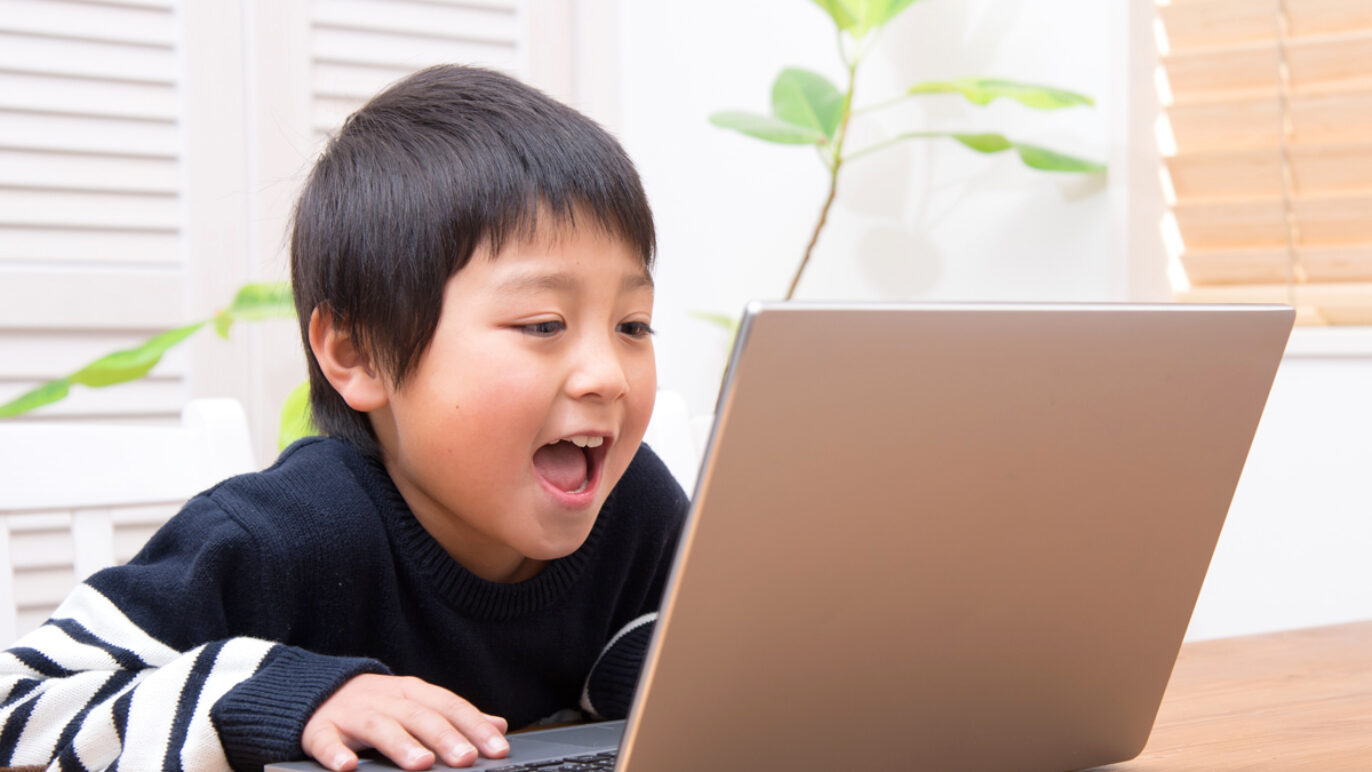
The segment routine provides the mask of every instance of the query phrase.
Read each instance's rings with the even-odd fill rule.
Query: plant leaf
[[[245,319],[256,319],[281,316],[295,317],[295,309],[290,286],[288,282],[248,283],[239,289],[229,310]]]
[[[687,311],[688,315],[695,318],[718,326],[731,334],[736,333],[739,323],[739,319],[733,316],[722,313],[699,311]]]
[[[727,343],[725,347],[726,352],[731,351],[735,344],[741,319],[730,314],[702,311],[687,311],[688,315],[705,322],[721,328],[728,336]]]
[[[0,407],[0,417],[11,417],[23,414],[44,405],[59,401],[67,396],[71,384],[80,384],[92,387],[101,387],[136,380],[146,375],[160,360],[163,354],[202,327],[206,322],[202,321],[164,332],[153,337],[136,347],[107,354],[89,363],[71,375],[47,382]]]
[[[813,2],[829,14],[836,24],[840,31],[847,31],[852,29],[858,21],[843,0],[813,0]]]
[[[882,27],[911,4],[917,0],[868,0],[866,4],[867,8],[865,20],[870,28],[878,28]]]
[[[294,388],[283,403],[280,415],[278,437],[278,449],[283,449],[295,441],[304,437],[316,435],[319,433],[311,418],[311,411],[309,399],[309,382],[305,381]]]
[[[871,31],[882,27],[916,0],[834,0],[835,4],[841,6],[841,11],[851,22],[846,26],[839,24],[841,30],[849,32],[854,40],[861,40]],[[838,21],[840,17],[831,11],[831,15]]]
[[[1032,168],[1047,171],[1074,172],[1102,172],[1106,170],[1106,165],[1093,161],[1071,156],[1050,149],[1024,143],[1015,143],[1015,147],[1023,162]]]
[[[1038,146],[1012,141],[1002,135],[990,133],[976,134],[951,133],[947,135],[971,149],[984,153],[995,153],[1014,148],[1025,164],[1033,168],[1044,171],[1073,172],[1105,172],[1105,165],[1094,161],[1071,156]]]
[[[1015,145],[1007,138],[1002,135],[993,133],[968,134],[962,133],[950,133],[946,135],[956,140],[969,148],[982,153],[997,153],[1011,148]],[[929,133],[935,137],[939,133]]]
[[[167,350],[179,344],[211,320],[205,320],[161,333],[133,348],[112,352],[89,363],[71,375],[45,383],[0,407],[0,417],[12,417],[66,398],[73,383],[93,387],[102,387],[136,380],[145,376],[155,367]],[[216,314],[212,321],[222,337],[226,337],[230,326],[237,320],[256,320],[281,317],[294,318],[295,312],[288,282],[245,284],[237,293],[230,307]]]
[[[710,116],[710,122],[717,126],[735,130],[753,137],[778,144],[812,144],[817,145],[826,143],[829,139],[819,130],[790,123],[774,117],[741,111],[724,111],[715,113]]]
[[[202,321],[161,333],[134,348],[114,352],[106,355],[88,364],[69,377],[70,382],[93,387],[101,387],[136,380],[146,375],[160,360],[164,353],[201,328],[206,323]]]
[[[998,98],[1009,98],[1033,108],[1048,110],[1083,105],[1090,106],[1095,104],[1090,97],[1074,92],[1047,86],[993,78],[960,78],[952,80],[924,82],[911,87],[906,93],[910,95],[937,93],[958,93],[974,104],[985,105]]]
[[[70,382],[67,378],[61,378],[43,384],[0,406],[0,417],[14,417],[28,412],[44,405],[59,401],[68,395]]]
[[[790,124],[818,130],[827,138],[832,140],[842,118],[844,99],[837,87],[820,74],[797,68],[787,68],[780,73],[772,88],[772,107],[774,116]]]
[[[254,321],[270,318],[295,318],[295,309],[289,283],[283,282],[249,283],[240,288],[230,306],[216,314],[214,321],[216,331],[219,336],[226,339],[233,323],[240,320]]]
[[[991,154],[1013,149],[1017,152],[1024,163],[1032,168],[1045,171],[1091,173],[1105,172],[1108,167],[1098,162],[1069,155],[1035,145],[1012,141],[1003,135],[995,133],[927,132],[906,132],[878,145],[860,150],[845,156],[845,160],[852,160],[904,140],[913,139],[951,138],[968,148],[982,153]]]
[[[916,0],[813,0],[813,2],[829,14],[840,31],[849,32],[854,39],[860,39],[873,29],[882,27]]]

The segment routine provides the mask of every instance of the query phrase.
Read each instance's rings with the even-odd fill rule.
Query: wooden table
[[[1096,772],[1222,772],[1240,770],[1372,770],[1372,621],[1342,625],[1184,644],[1146,748],[1134,761],[1096,768]]]
[[[1134,761],[1098,768],[1098,772],[1152,772],[1250,770],[1372,770],[1372,621],[1184,644],[1146,748]]]

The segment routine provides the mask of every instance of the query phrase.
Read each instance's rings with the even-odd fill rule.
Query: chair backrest
[[[127,561],[188,498],[227,477],[255,469],[245,415],[239,403],[230,399],[196,399],[186,405],[179,425],[159,426],[96,423],[0,422],[0,647],[40,625],[78,582],[101,568]]]

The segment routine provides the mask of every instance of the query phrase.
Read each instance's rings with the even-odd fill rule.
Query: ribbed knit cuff
[[[631,706],[643,664],[655,627],[657,613],[650,613],[635,619],[619,631],[606,646],[589,674],[583,691],[581,708],[594,718],[608,720],[625,718]]]
[[[349,679],[364,673],[389,674],[389,670],[378,661],[361,658],[334,657],[316,654],[297,648],[278,645],[267,654],[257,672],[224,694],[211,709],[211,718],[230,765],[235,769],[260,770],[266,763],[303,758],[300,737],[306,723],[320,705]]]

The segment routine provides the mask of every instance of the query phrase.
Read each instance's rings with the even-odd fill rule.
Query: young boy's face
[[[370,413],[390,476],[421,523],[465,568],[490,581],[516,581],[534,575],[546,561],[570,554],[584,542],[610,490],[622,476],[640,444],[654,404],[657,377],[650,326],[654,290],[641,260],[628,245],[596,229],[546,228],[532,241],[507,244],[496,257],[481,249],[447,282],[441,315],[431,344],[399,390],[388,386],[387,405]]]

